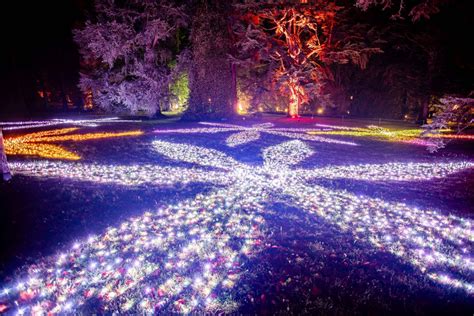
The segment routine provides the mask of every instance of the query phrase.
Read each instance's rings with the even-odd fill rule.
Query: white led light
[[[63,257],[44,258],[34,273],[38,281],[20,287],[8,297],[13,301],[26,291],[34,296],[20,303],[29,310],[39,302],[60,302],[62,297],[75,302],[76,310],[90,298],[96,298],[109,310],[125,305],[129,311],[150,313],[163,306],[173,306],[176,312],[189,312],[197,308],[213,309],[220,300],[212,295],[217,286],[230,287],[237,282],[229,272],[239,261],[241,256],[254,252],[256,240],[260,238],[260,227],[269,202],[276,198],[320,218],[379,250],[388,252],[408,262],[435,281],[472,292],[472,261],[470,257],[474,235],[471,220],[453,216],[447,216],[435,211],[418,209],[402,203],[390,202],[311,184],[311,180],[325,178],[361,179],[367,181],[416,181],[442,177],[474,166],[472,162],[440,163],[398,163],[304,169],[296,166],[313,154],[313,149],[297,139],[263,149],[263,164],[259,166],[245,164],[217,150],[184,144],[156,141],[152,145],[156,151],[167,158],[195,165],[191,167],[127,166],[104,166],[76,163],[44,162],[16,162],[11,165],[14,171],[37,176],[63,177],[86,181],[132,185],[148,183],[159,185],[194,182],[219,183],[219,188],[207,194],[159,209],[156,213],[146,213],[138,218],[133,218],[75,247]],[[60,258],[64,259],[57,274],[53,268]],[[45,313],[55,311],[45,305]],[[147,294],[146,287],[156,289]],[[48,293],[41,296],[33,293]]]
[[[172,133],[183,134],[204,133],[211,134],[229,132],[234,132],[226,140],[226,144],[230,147],[234,147],[252,142],[260,139],[262,133],[264,133],[281,136],[292,139],[305,140],[336,144],[349,145],[356,146],[356,143],[348,141],[342,141],[334,139],[306,134],[308,132],[317,130],[314,128],[285,128],[275,127],[273,123],[256,124],[249,127],[245,126],[221,123],[200,122],[201,125],[209,126],[211,127],[199,128],[171,129],[161,130],[155,130],[156,133]]]
[[[84,126],[89,127],[95,127],[101,124],[114,123],[124,123],[141,122],[141,120],[123,120],[117,117],[108,117],[110,118],[88,119],[81,119],[77,120],[71,119],[56,119],[40,121],[22,121],[0,122],[0,127],[4,130],[14,130],[36,128],[48,127],[62,125]]]

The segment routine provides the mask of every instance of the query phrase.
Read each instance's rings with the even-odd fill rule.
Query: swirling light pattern
[[[39,156],[40,157],[52,159],[79,160],[81,157],[75,153],[69,151],[58,145],[50,144],[54,142],[75,141],[82,141],[131,136],[138,136],[143,134],[143,132],[138,130],[134,131],[120,132],[111,132],[76,134],[71,134],[79,129],[77,128],[66,128],[64,129],[44,131],[18,136],[5,138],[5,151],[7,155]]]
[[[263,220],[254,214],[262,207],[251,201],[239,199],[243,192],[235,188],[231,190],[219,191],[158,210],[155,214],[147,213],[140,217],[131,219],[114,228],[109,228],[102,236],[92,236],[86,241],[74,244],[70,250],[30,267],[24,278],[3,289],[0,300],[8,299],[7,308],[20,314],[26,313],[35,315],[73,313],[80,311],[87,313],[108,312],[149,314],[166,308],[175,312],[187,313],[196,309],[210,309],[217,304],[222,305],[215,293],[227,291],[237,281],[241,272],[239,261],[242,256],[249,255],[260,238],[259,227]]]
[[[205,170],[196,170],[184,168],[153,165],[107,165],[91,164],[75,162],[67,162],[42,160],[44,161],[36,161],[10,162],[9,165],[14,173],[45,178],[65,178],[78,181],[83,181],[104,184],[116,184],[130,186],[137,186],[149,184],[156,185],[163,187],[170,187],[178,183],[186,184],[191,183],[207,183],[211,178],[214,184],[229,184],[229,179],[221,179],[225,182],[218,182],[219,178],[215,171]]]
[[[232,178],[223,176],[221,172],[212,170],[190,169],[179,167],[173,167],[153,165],[109,165],[91,164],[75,162],[69,163],[58,161],[26,161],[9,163],[11,170],[18,174],[47,178],[64,178],[74,180],[105,184],[114,184],[130,186],[136,186],[150,184],[165,187],[171,187],[178,183],[186,184],[191,183],[205,183],[210,182],[217,185],[227,185],[233,182]],[[457,172],[474,167],[472,162],[451,162],[449,163],[404,163],[370,164],[335,166],[311,169],[297,169],[290,171],[294,176],[307,180],[319,178],[330,179],[349,179],[369,181],[422,181],[445,177]],[[270,147],[265,153],[264,167],[271,168],[284,164],[288,158],[287,154],[269,159],[269,151],[274,149]],[[236,161],[230,162],[226,160],[217,160],[218,164],[205,160],[198,162],[191,162],[207,166],[221,166],[227,168],[241,167]],[[292,144],[284,144],[280,150],[284,153]],[[302,153],[294,153],[296,159],[303,159],[304,152]],[[174,151],[176,157],[180,152]],[[170,155],[174,152],[170,151]]]
[[[233,132],[226,140],[227,146],[234,147],[256,141],[256,140],[260,139],[262,133],[286,137],[286,138],[321,142],[326,143],[347,145],[356,146],[356,143],[348,141],[342,141],[334,139],[312,135],[307,133],[316,129],[312,128],[287,128],[277,127],[272,123],[255,124],[250,126],[245,126],[232,124],[209,122],[200,122],[201,125],[210,126],[210,127],[197,128],[167,129],[160,129],[154,132],[159,133],[186,134],[201,133],[212,134],[229,132]]]
[[[313,135],[334,135],[358,137],[372,137],[381,140],[397,142],[402,142],[417,145],[428,146],[432,146],[435,144],[429,140],[431,138],[441,138],[467,140],[474,140],[474,135],[465,135],[449,134],[452,130],[442,130],[440,134],[422,135],[423,129],[413,129],[393,130],[373,125],[370,125],[365,128],[341,126],[322,124],[316,124],[316,126],[323,128],[329,128],[333,130],[308,131],[308,134]]]
[[[374,164],[347,165],[337,166],[333,165],[326,167],[311,170],[297,171],[301,173],[301,177],[308,179],[312,178],[339,179],[351,179],[369,181],[422,181],[445,177],[457,172],[474,167],[474,162],[460,161],[462,162],[428,163],[396,163]]]
[[[263,149],[263,164],[259,166],[245,164],[218,150],[185,144],[155,141],[152,148],[167,158],[202,167],[118,166],[102,166],[77,163],[53,162],[16,162],[11,165],[16,172],[41,176],[75,178],[79,180],[130,185],[146,184],[167,185],[192,181],[218,184],[220,188],[211,192],[127,221],[118,227],[108,229],[104,234],[76,244],[69,251],[54,257],[47,258],[30,268],[23,278],[7,286],[0,299],[7,308],[19,312],[44,314],[49,313],[98,312],[137,313],[211,311],[224,306],[226,290],[232,287],[239,277],[239,263],[242,257],[256,251],[261,238],[260,227],[265,224],[262,218],[274,201],[282,201],[324,219],[328,224],[352,233],[356,239],[381,251],[389,252],[414,266],[431,280],[474,293],[472,251],[474,240],[473,224],[471,220],[374,198],[358,196],[344,190],[332,190],[310,182],[322,178],[346,178],[373,181],[416,181],[442,177],[474,166],[472,162],[442,163],[395,163],[384,165],[366,165],[305,169],[295,166],[315,154],[309,146],[297,139]],[[131,173],[123,172],[130,167]]]
[[[427,179],[426,171],[430,169],[432,178],[440,177],[474,166],[471,162],[436,164],[414,164],[366,165],[336,169],[334,175],[327,169],[316,170],[290,169],[289,166],[297,164],[313,154],[312,150],[301,141],[291,141],[265,149],[263,156],[264,162],[262,167],[249,166],[238,162],[219,151],[187,145],[154,141],[154,146],[157,151],[170,158],[191,163],[220,168],[227,171],[221,177],[233,179],[240,188],[250,187],[246,197],[253,200],[266,196],[280,196],[280,200],[290,197],[290,203],[319,216],[344,230],[351,230],[356,238],[372,244],[376,248],[389,252],[403,259],[430,276],[452,274],[445,283],[461,288],[471,293],[474,291],[472,280],[474,267],[471,257],[474,235],[472,221],[454,216],[446,216],[431,210],[420,210],[401,203],[393,203],[367,197],[360,197],[345,191],[327,189],[316,185],[308,185],[308,181],[328,174],[335,178],[357,178],[356,171],[361,171],[363,179],[371,181],[406,181]]]
[[[25,121],[14,121],[0,122],[0,127],[4,130],[10,130],[29,129],[34,128],[49,127],[61,125],[68,125],[88,127],[95,127],[101,124],[114,123],[122,123],[141,122],[141,120],[124,120],[117,117],[107,117],[109,118],[87,119],[81,119],[77,120],[73,119],[57,119],[47,120]]]

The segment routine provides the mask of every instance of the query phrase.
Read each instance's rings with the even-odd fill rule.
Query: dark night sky
[[[443,32],[442,39],[442,45],[446,55],[444,63],[448,71],[449,80],[461,81],[464,89],[474,89],[474,46],[472,42],[474,27],[474,20],[472,14],[474,11],[474,1],[470,0],[453,0],[451,4],[443,8],[439,14],[433,17],[432,23],[438,25]]]
[[[79,56],[77,52],[77,48],[73,42],[71,30],[75,27],[79,26],[84,19],[90,1],[82,0],[77,0],[47,1],[15,1],[7,6],[2,4],[1,32],[2,46],[0,54],[1,84],[2,104],[0,108],[0,112],[21,112],[28,101],[32,92],[28,84],[35,78],[44,74],[54,79],[59,78],[73,85],[77,81],[79,65]],[[22,82],[22,88],[18,88],[17,82]]]
[[[87,13],[91,10],[92,0],[57,0],[33,1],[17,0],[11,1],[9,5],[3,4],[1,10],[2,14],[0,32],[3,47],[0,51],[0,113],[24,112],[34,90],[31,85],[35,78],[45,73],[54,80],[62,80],[72,87],[77,83],[79,64],[79,57],[76,46],[72,40],[71,30],[75,27],[80,26],[87,17]],[[445,51],[444,67],[447,71],[447,81],[463,83],[466,92],[473,83],[474,65],[473,61],[474,51],[471,46],[472,34],[474,28],[472,14],[474,7],[472,0],[454,0],[451,5],[444,7],[441,13],[434,17],[429,23],[435,23],[443,32],[443,47]]]

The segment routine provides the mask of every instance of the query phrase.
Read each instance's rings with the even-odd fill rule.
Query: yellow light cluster
[[[474,135],[463,135],[447,134],[452,131],[448,129],[441,130],[441,134],[431,134],[422,136],[423,129],[415,129],[393,130],[377,126],[371,125],[366,128],[350,127],[317,124],[318,127],[332,128],[332,130],[313,131],[309,131],[308,134],[313,135],[337,135],[342,136],[365,137],[371,137],[383,140],[398,142],[404,142],[423,145],[429,145],[429,141],[423,141],[422,137],[428,140],[431,138],[438,138],[457,139],[470,140],[474,139]]]
[[[378,137],[391,139],[398,138],[414,137],[418,137],[422,131],[421,129],[392,130],[380,127],[374,126],[369,126],[366,128],[356,128],[358,127],[350,128],[345,128],[343,129],[338,126],[334,126],[334,130],[316,131],[312,131],[308,134],[319,135],[341,135],[346,136],[369,137]],[[323,126],[328,127],[328,124]]]
[[[143,135],[143,131],[133,131],[113,133],[98,133],[76,134],[69,134],[79,129],[77,128],[65,128],[54,130],[37,132],[24,135],[7,138],[5,140],[5,151],[7,155],[39,156],[40,157],[52,159],[79,160],[81,157],[75,153],[69,151],[58,145],[49,143],[69,141],[82,141],[131,136]]]
[[[391,141],[406,141],[415,138],[419,137],[422,131],[421,129],[392,130],[376,126],[369,126],[366,128],[348,127],[342,128],[338,126],[334,126],[322,125],[325,127],[333,127],[335,130],[313,131],[308,132],[308,134],[313,135],[337,135],[342,136],[365,137],[371,137],[384,140]]]

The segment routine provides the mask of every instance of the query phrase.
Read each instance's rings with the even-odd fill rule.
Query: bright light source
[[[237,105],[237,113],[242,115],[243,114],[244,114],[248,111],[246,111],[244,106],[243,104],[239,102]]]

